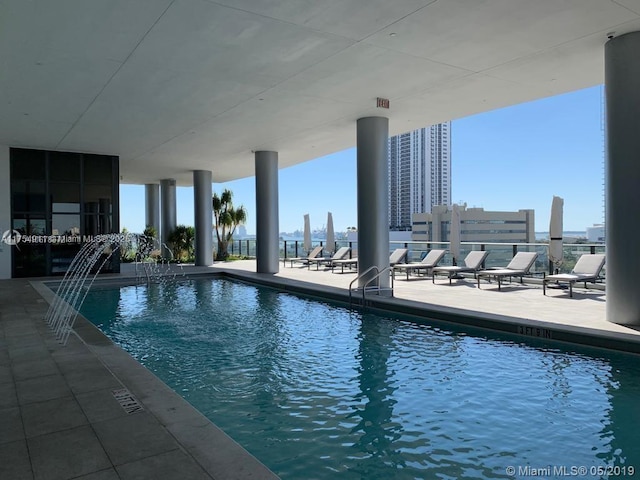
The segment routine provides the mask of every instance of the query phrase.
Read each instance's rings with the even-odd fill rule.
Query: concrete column
[[[154,227],[158,235],[160,235],[160,186],[157,184],[145,184],[145,227],[150,226]]]
[[[213,223],[212,217],[213,213],[212,204],[212,171],[198,170],[193,172],[194,195],[194,214],[195,236],[195,266],[209,266],[213,264],[213,247],[212,243]]]
[[[640,153],[640,89],[640,60],[638,56],[640,49],[640,32],[633,32],[611,39],[605,46],[605,78],[607,126],[606,195],[606,280],[607,284],[606,299],[607,320],[619,324],[640,325],[640,297],[637,293],[637,276],[640,269],[640,253],[636,242],[640,235],[640,223],[636,221],[633,212],[640,203]]]
[[[358,225],[358,275],[375,265],[382,270],[389,266],[389,215],[388,196],[389,190],[388,167],[388,118],[382,117],[365,117],[357,120],[357,203]],[[389,287],[389,275],[381,275],[379,283],[381,287]],[[369,274],[358,281],[360,287],[376,273]]]
[[[161,229],[160,238],[162,242],[168,246],[168,238],[177,225],[176,204],[176,183],[175,179],[164,179],[160,181],[161,197]],[[169,255],[169,253],[162,248],[163,255]]]
[[[256,245],[257,273],[279,273],[279,223],[278,198],[278,153],[271,151],[256,151],[255,156],[256,190]]]

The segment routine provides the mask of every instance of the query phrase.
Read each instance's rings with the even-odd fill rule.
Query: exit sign
[[[377,106],[378,108],[382,108],[389,109],[389,99],[378,97],[377,100]]]

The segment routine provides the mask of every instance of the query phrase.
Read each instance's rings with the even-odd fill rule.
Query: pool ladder
[[[379,296],[381,291],[386,290],[391,291],[391,297],[394,297],[394,275],[391,275],[391,288],[381,288],[379,283],[374,286],[369,286],[373,281],[378,279],[383,273],[392,273],[392,266],[385,267],[384,269],[380,270],[378,266],[374,265],[363,272],[350,282],[349,287],[349,308],[352,308],[352,302],[353,284],[360,279],[374,270],[376,274],[366,282],[364,286],[356,287],[355,291],[361,288],[362,294],[362,306],[366,306],[366,291],[375,291]]]

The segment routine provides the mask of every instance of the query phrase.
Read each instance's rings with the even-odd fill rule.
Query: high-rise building
[[[389,225],[391,230],[411,230],[411,214],[416,213],[430,213],[434,205],[451,205],[451,123],[447,122],[420,129],[389,138]]]

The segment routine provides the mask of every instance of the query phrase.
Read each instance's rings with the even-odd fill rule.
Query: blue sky
[[[574,92],[467,117],[452,121],[452,201],[490,210],[510,211],[527,208],[535,210],[536,231],[548,231],[550,209],[553,195],[564,197],[564,229],[581,231],[595,223],[603,223],[604,135],[601,124],[602,110],[601,104],[602,86]],[[312,228],[321,227],[325,224],[328,210],[332,212],[336,231],[357,225],[356,176],[356,152],[353,148],[281,170],[279,176],[279,208],[280,232],[290,232],[303,227],[303,215],[309,212]],[[138,233],[144,229],[144,186],[121,184],[121,226]],[[255,234],[255,179],[251,177],[212,186],[217,193],[226,188],[233,190],[235,204],[243,204],[248,210],[247,232]],[[177,190],[178,224],[193,225],[193,190],[180,186]]]

